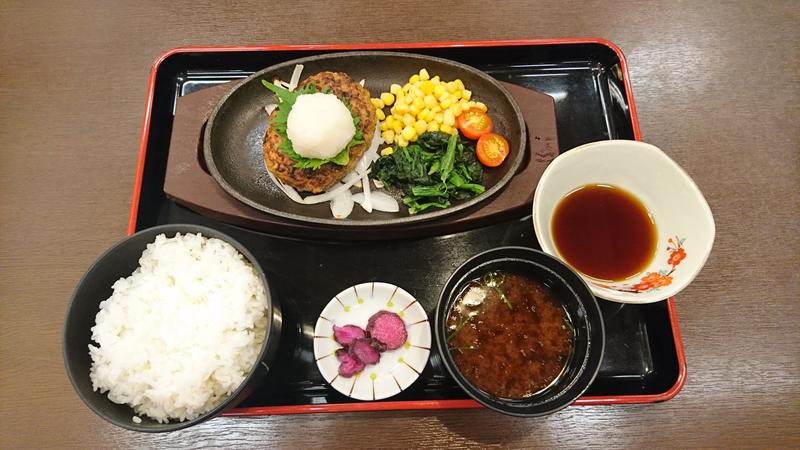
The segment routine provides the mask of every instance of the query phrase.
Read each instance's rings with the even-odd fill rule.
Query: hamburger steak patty
[[[282,137],[269,126],[264,138],[263,149],[266,167],[281,181],[299,190],[314,193],[323,192],[340,180],[353,169],[371,143],[377,120],[375,109],[370,100],[370,94],[368,90],[352,79],[347,74],[327,71],[310,76],[297,87],[314,84],[320,92],[329,87],[339,100],[349,103],[351,111],[360,119],[359,127],[363,134],[364,143],[351,147],[349,151],[349,162],[347,166],[341,166],[334,163],[326,163],[316,170],[296,168],[293,160],[279,149]],[[278,113],[272,112],[270,120]]]

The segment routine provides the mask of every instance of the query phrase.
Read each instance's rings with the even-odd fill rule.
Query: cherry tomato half
[[[457,126],[460,132],[468,139],[474,140],[485,134],[490,133],[493,129],[493,122],[489,115],[477,108],[473,107],[461,113],[457,118]]]
[[[480,136],[477,144],[476,153],[479,161],[484,165],[490,167],[496,167],[502,164],[509,153],[509,145],[507,140],[503,137],[494,133],[489,133]]]

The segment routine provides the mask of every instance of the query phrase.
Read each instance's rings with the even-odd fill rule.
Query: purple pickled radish
[[[375,364],[379,362],[380,358],[380,351],[374,344],[371,339],[358,339],[351,344],[350,349],[350,353],[356,357],[359,360],[367,364]]]
[[[372,338],[377,340],[384,345],[387,350],[393,350],[402,346],[407,339],[407,333],[405,324],[402,318],[393,312],[383,310],[374,314],[369,320],[366,330]]]
[[[339,375],[346,378],[351,377],[365,368],[365,364],[356,357],[344,349],[338,349],[336,352],[336,356],[340,363],[338,370]]]
[[[346,346],[352,344],[355,340],[365,338],[366,334],[365,330],[355,325],[345,325],[341,327],[335,325],[333,326],[334,338],[340,345]]]
[[[353,358],[352,357],[345,348],[340,348],[336,350],[335,355],[337,359],[340,363],[343,362],[348,361]]]

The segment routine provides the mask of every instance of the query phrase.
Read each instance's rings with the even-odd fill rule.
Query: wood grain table
[[[0,1],[0,363],[0,447],[203,447],[207,446],[342,447],[800,447],[800,112],[800,4],[796,1],[569,1],[459,2],[458,6],[442,6],[435,2],[294,2],[146,1],[47,1]],[[60,351],[62,322],[70,293],[81,274],[102,251],[125,234],[148,74],[153,59],[172,47],[198,45],[516,39],[600,36],[616,42],[627,56],[644,139],[664,149],[696,179],[715,215],[718,238],[705,270],[678,298],[678,311],[688,363],[688,383],[675,399],[654,405],[573,407],[539,420],[512,419],[484,410],[328,414],[216,419],[185,431],[159,435],[138,434],[115,428],[93,415],[73,392],[64,372]]]

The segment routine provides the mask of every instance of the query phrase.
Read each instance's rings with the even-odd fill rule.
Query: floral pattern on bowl
[[[611,285],[597,284],[601,287],[627,293],[643,293],[652,291],[670,285],[673,280],[672,276],[680,262],[686,258],[686,252],[683,246],[685,239],[681,239],[677,237],[667,239],[668,244],[666,250],[669,254],[667,262],[667,268],[655,272],[650,272],[641,278],[639,282],[635,284]]]

